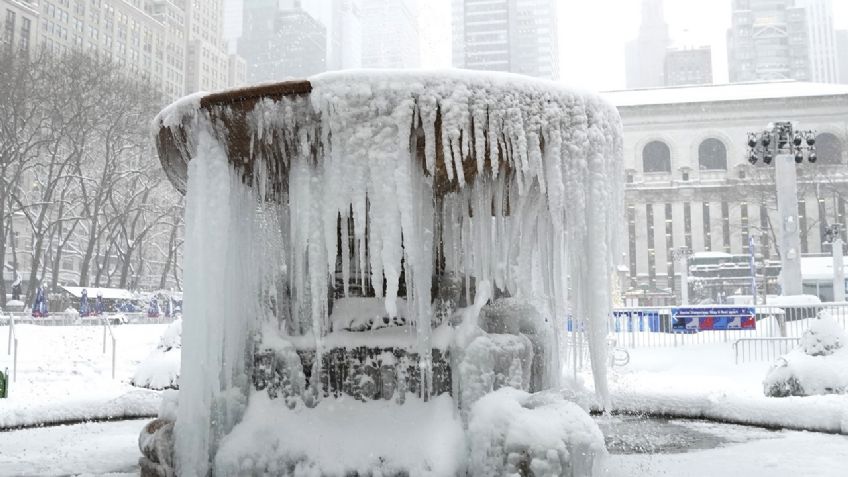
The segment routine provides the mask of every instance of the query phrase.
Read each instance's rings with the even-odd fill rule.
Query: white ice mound
[[[426,477],[447,477],[459,475],[465,461],[465,443],[461,420],[455,414],[452,400],[446,394],[427,402],[411,398],[401,406],[388,401],[359,402],[352,399],[325,399],[312,409],[301,407],[290,409],[280,401],[269,399],[266,393],[253,393],[244,418],[222,442],[215,459],[215,476],[271,475],[290,476],[402,475]]]
[[[181,341],[182,319],[177,319],[167,327],[155,349],[139,365],[131,380],[131,384],[135,386],[158,390],[165,389],[175,389],[179,387],[179,380],[181,361]]]
[[[554,392],[531,394],[508,387],[486,395],[473,405],[468,429],[470,456],[468,469],[471,476],[503,476],[532,475],[536,477],[562,477],[598,475],[604,458],[607,454],[602,433],[592,418],[576,404],[566,401]]]

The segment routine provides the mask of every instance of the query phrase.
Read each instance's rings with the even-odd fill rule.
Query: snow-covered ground
[[[0,428],[68,418],[100,418],[124,413],[156,414],[161,396],[158,392],[137,389],[126,384],[140,362],[154,349],[167,325],[123,325],[114,327],[118,343],[116,380],[111,379],[111,345],[102,353],[103,327],[45,327],[20,324],[17,329],[20,344],[18,377],[7,400],[0,400]],[[633,410],[673,411],[743,419],[751,416],[762,422],[823,428],[845,433],[848,428],[848,396],[765,398],[761,383],[771,363],[765,362],[735,364],[731,345],[722,343],[669,348],[631,348],[629,365],[611,372],[610,381],[614,407]],[[717,448],[690,449],[686,452],[665,454],[612,454],[608,460],[609,476],[642,475],[766,475],[770,477],[785,475],[845,475],[844,462],[848,462],[848,436],[788,431],[773,432],[755,428],[698,422],[675,421],[695,431],[723,437]],[[0,432],[0,475],[63,475],[81,473],[101,475],[117,472],[137,472],[137,436],[145,420],[125,421]],[[4,353],[8,327],[0,327],[0,367],[11,366],[11,358]]]
[[[735,364],[732,346],[727,343],[716,344],[692,345],[675,348],[643,348],[629,349],[631,363],[610,373],[610,385],[613,407],[621,410],[662,412],[727,419],[744,422],[848,433],[848,395],[772,398],[764,397],[763,382],[771,362],[754,362]]]
[[[137,366],[154,348],[167,325],[125,325],[113,326],[116,339],[116,374],[113,380],[111,375],[112,369],[111,340],[107,338],[107,352],[103,354],[103,326],[54,326],[16,325],[15,330],[19,342],[17,380],[10,383],[9,398],[0,400],[0,428],[27,425],[67,419],[86,419],[125,415],[154,415],[158,410],[160,397],[158,392],[132,387],[128,383]],[[9,327],[0,325],[0,369],[7,368],[12,372],[12,356],[7,354],[6,344]]]

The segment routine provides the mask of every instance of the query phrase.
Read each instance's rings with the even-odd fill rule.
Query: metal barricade
[[[735,364],[742,362],[765,361],[773,361],[778,357],[787,353],[798,344],[800,338],[768,337],[763,338],[744,338],[734,341],[733,345]]]

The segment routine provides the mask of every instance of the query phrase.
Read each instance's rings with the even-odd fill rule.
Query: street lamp
[[[845,302],[845,280],[843,254],[843,242],[841,238],[842,224],[832,224],[825,229],[825,243],[831,243],[833,262],[833,276],[832,280],[833,292],[833,302]]]
[[[781,253],[781,263],[780,282],[783,295],[801,295],[803,289],[802,284],[800,258],[800,239],[797,192],[797,181],[795,165],[803,162],[805,158],[811,163],[815,163],[817,159],[815,148],[815,133],[810,130],[805,131],[797,130],[790,121],[769,123],[767,130],[748,134],[749,162],[754,166],[760,158],[766,166],[775,161],[775,181],[778,211],[780,222],[778,242]]]
[[[688,279],[688,258],[693,252],[687,247],[683,246],[676,249],[671,249],[670,253],[673,261],[676,262],[682,263],[681,280],[681,303],[684,307],[689,304],[688,295],[689,288]]]

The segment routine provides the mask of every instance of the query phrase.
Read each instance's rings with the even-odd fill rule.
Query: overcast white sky
[[[624,89],[624,44],[638,33],[641,0],[559,0],[560,66],[561,80],[571,85],[600,90]],[[665,14],[674,47],[712,45],[714,78],[716,82],[727,82],[726,47],[726,31],[730,24],[730,0],[665,0]],[[419,0],[422,47],[422,67],[450,67],[450,0]],[[848,0],[833,0],[835,28],[848,30]]]

